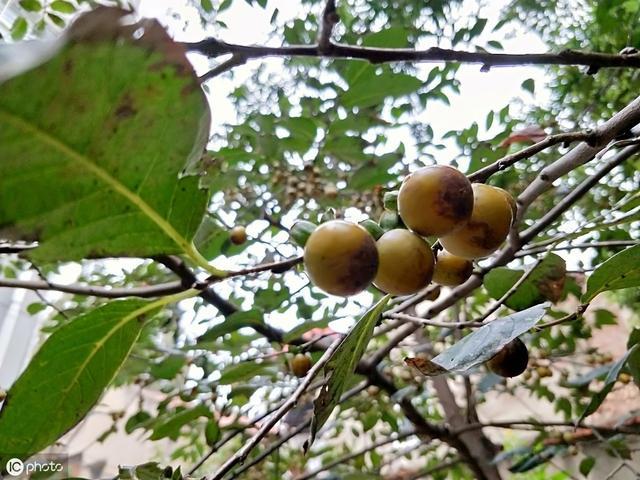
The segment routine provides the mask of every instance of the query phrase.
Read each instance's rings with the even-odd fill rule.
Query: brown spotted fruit
[[[366,289],[372,282],[377,272],[379,262],[375,239],[364,228],[356,224],[341,220],[332,220],[324,223],[315,229],[306,242],[304,250],[304,267],[312,283],[326,292],[334,295],[343,296],[354,295]]]
[[[487,366],[489,370],[498,375],[504,377],[514,377],[523,373],[527,367],[529,358],[528,351],[525,345],[519,338],[515,338],[487,362]]]
[[[297,353],[291,361],[291,369],[295,376],[300,378],[306,376],[311,367],[312,363],[309,356],[301,353]]]
[[[453,255],[445,251],[441,251],[437,257],[432,281],[440,285],[453,287],[464,283],[471,275],[473,271],[473,264],[470,260]]]
[[[377,247],[379,255],[379,266],[377,274],[374,280],[374,285],[381,290],[392,295],[407,295],[415,293],[428,285],[432,278],[434,266],[434,257],[431,249],[427,242],[419,236],[405,229],[393,229],[383,234],[377,241]]]
[[[448,234],[460,227],[470,218],[472,212],[474,198],[471,184],[464,174],[454,168],[447,166],[429,166],[421,168],[405,178],[398,193],[398,212],[405,225],[417,233],[424,236],[440,236]]]
[[[483,258],[490,255],[499,248],[508,236],[512,220],[512,208],[503,190],[484,184],[473,184],[474,203],[471,217],[462,227],[450,234],[440,237],[440,242],[445,249],[452,254],[467,259]]]

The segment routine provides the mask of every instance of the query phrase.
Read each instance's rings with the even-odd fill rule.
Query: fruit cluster
[[[297,222],[291,233],[304,247],[304,267],[313,284],[330,294],[349,297],[364,290],[372,283],[383,292],[394,295],[408,295],[418,292],[432,281],[440,285],[455,286],[464,283],[471,275],[473,268],[472,260],[488,256],[498,249],[507,237],[515,214],[516,205],[510,194],[501,189],[483,184],[471,184],[464,174],[451,167],[443,166],[429,166],[420,169],[406,177],[397,193],[389,193],[385,206],[390,208],[384,212],[378,223],[368,220],[359,225],[341,220],[330,220],[317,227],[309,222]],[[437,238],[444,249],[435,258],[431,247],[424,237]]]

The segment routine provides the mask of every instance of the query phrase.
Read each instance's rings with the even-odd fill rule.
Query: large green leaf
[[[528,308],[546,300],[555,302],[561,299],[564,291],[566,275],[566,265],[564,259],[554,254],[548,254],[544,259],[531,273],[527,278],[505,302],[508,307],[516,311]],[[499,299],[526,273],[522,270],[514,270],[501,267],[491,270],[484,278],[484,285],[491,297]]]
[[[419,369],[423,374],[431,376],[451,372],[463,372],[475,366],[488,360],[501,350],[507,344],[527,331],[542,319],[549,305],[545,303],[530,308],[490,322],[471,333],[431,360],[407,358],[406,363]]]
[[[156,22],[144,23],[144,36],[134,40],[132,34],[138,27],[120,25],[120,9],[99,9],[84,16],[70,34],[70,41],[48,62],[0,85],[0,237],[40,241],[40,246],[27,254],[34,260],[51,261],[110,256],[146,256],[171,253],[187,253],[204,263],[190,244],[205,211],[208,193],[198,187],[198,177],[192,176],[178,177],[185,167],[200,157],[208,134],[209,116],[206,100],[183,50],[169,38]]]
[[[6,454],[24,458],[45,448],[78,423],[97,401],[128,355],[142,328],[144,318],[158,308],[158,301],[154,302],[137,299],[109,302],[78,317],[54,332],[35,355],[28,367],[11,388],[0,414],[0,461]]]
[[[587,282],[587,289],[582,298],[583,303],[588,303],[597,295],[602,292],[613,290],[640,286],[640,244],[639,244],[622,251],[613,256],[603,263],[592,273]]]
[[[389,296],[385,296],[367,312],[363,316],[346,335],[325,367],[323,371],[328,380],[323,386],[314,402],[314,412],[311,424],[311,430],[309,442],[304,446],[307,450],[313,442],[317,433],[324,424],[339,401],[349,378],[354,372],[371,338],[376,323],[390,298]]]

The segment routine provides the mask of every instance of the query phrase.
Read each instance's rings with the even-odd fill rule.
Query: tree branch
[[[195,51],[213,58],[227,54],[239,54],[248,59],[271,57],[320,57],[364,60],[374,64],[396,62],[453,62],[482,64],[484,70],[496,66],[555,65],[587,66],[595,69],[617,67],[640,68],[640,54],[625,55],[573,50],[566,50],[556,53],[515,54],[465,51],[432,47],[422,50],[400,48],[396,49],[363,47],[330,42],[321,48],[319,44],[311,45],[293,45],[278,47],[255,45],[242,45],[230,43],[214,38],[210,38],[195,42],[186,42],[181,44],[189,51]]]
[[[137,297],[146,298],[163,296],[181,292],[188,288],[183,286],[182,282],[178,281],[154,285],[139,287],[133,287],[111,288],[95,286],[73,284],[69,285],[37,280],[32,281],[13,279],[3,279],[0,279],[0,287],[14,288],[18,288],[30,290],[41,290],[56,291],[73,294],[93,296],[103,298],[112,298]]]
[[[281,447],[286,442],[310,426],[311,422],[310,418],[297,427],[291,432],[271,445],[250,462],[245,465],[241,468],[233,472],[230,478],[232,480],[259,463]],[[363,382],[344,393],[340,399],[340,403],[344,402],[363,391],[368,386],[368,382]]]
[[[309,472],[293,478],[295,480],[307,480],[315,476],[336,466],[354,459],[367,453],[368,452],[393,442],[402,440],[416,434],[417,433],[413,430],[395,435],[374,443],[366,447],[364,447],[349,454],[338,458]]]
[[[585,141],[591,144],[596,138],[595,133],[590,130],[582,132],[572,132],[553,135],[548,136],[543,140],[512,154],[508,155],[485,167],[469,175],[468,179],[473,182],[484,182],[495,173],[502,171],[521,160],[529,158],[538,153],[550,147],[561,143],[566,144],[577,141]]]
[[[336,10],[336,4],[335,0],[327,0],[322,16],[322,20],[317,43],[317,47],[319,52],[324,55],[331,51],[332,45],[331,40],[331,36],[334,26],[339,22],[340,18]]]

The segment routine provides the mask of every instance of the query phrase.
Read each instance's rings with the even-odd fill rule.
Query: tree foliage
[[[41,347],[7,394],[0,411],[0,459],[25,458],[50,446],[78,424],[108,389],[134,385],[163,394],[161,402],[113,416],[113,427],[99,438],[106,442],[119,426],[149,442],[171,440],[170,458],[120,469],[119,478],[179,478],[207,474],[207,479],[287,473],[298,480],[324,473],[377,478],[398,473],[398,457],[408,457],[420,476],[498,479],[508,471],[544,473],[550,460],[578,453],[583,476],[599,466],[583,446],[594,444],[615,457],[619,467],[634,470],[629,444],[638,432],[638,412],[604,423],[592,419],[610,392],[640,384],[638,330],[631,331],[625,354],[615,359],[593,351],[590,341],[605,325],[620,325],[620,307],[639,307],[640,161],[638,155],[640,108],[635,88],[640,30],[635,1],[513,1],[495,18],[483,18],[486,6],[453,1],[387,0],[301,1],[295,17],[271,0],[188,1],[187,22],[200,21],[209,36],[200,42],[180,43],[155,22],[126,23],[122,11],[88,2],[22,0],[0,52],[0,129],[0,286],[66,292],[26,306],[28,314],[47,316]],[[430,164],[452,164],[472,179],[507,189],[518,201],[510,238],[491,258],[475,261],[472,278],[452,289],[431,287],[412,296],[390,299],[375,289],[347,299],[326,295],[307,281],[293,224],[302,220],[317,223],[345,217],[380,231],[399,225],[394,193],[408,173]],[[522,83],[523,99],[497,106],[469,124],[445,132],[429,114],[461,94],[461,65],[472,62],[484,72],[497,65],[542,64],[548,84]],[[223,18],[241,3],[270,15],[270,35],[285,47],[235,45],[221,41],[229,31]],[[529,395],[547,404],[553,415],[496,422],[482,414],[483,405],[498,398]],[[503,380],[482,365],[518,336],[529,347],[529,368],[518,378]],[[511,55],[502,45],[511,34],[537,33],[550,52],[534,59]],[[206,97],[218,87],[229,88],[234,119],[222,125]],[[296,353],[310,354],[313,365],[306,377],[297,380],[289,364]],[[487,436],[490,429],[531,429],[537,434],[512,444],[504,436]],[[197,76],[186,51],[208,56],[209,71]],[[63,32],[62,40],[21,43],[22,39]],[[230,235],[233,226],[247,226],[248,240]],[[24,272],[35,272],[39,281],[17,278]],[[548,92],[549,101],[535,101],[540,91]],[[296,438],[302,432],[308,441],[303,448]],[[415,50],[436,58],[415,58]]]

